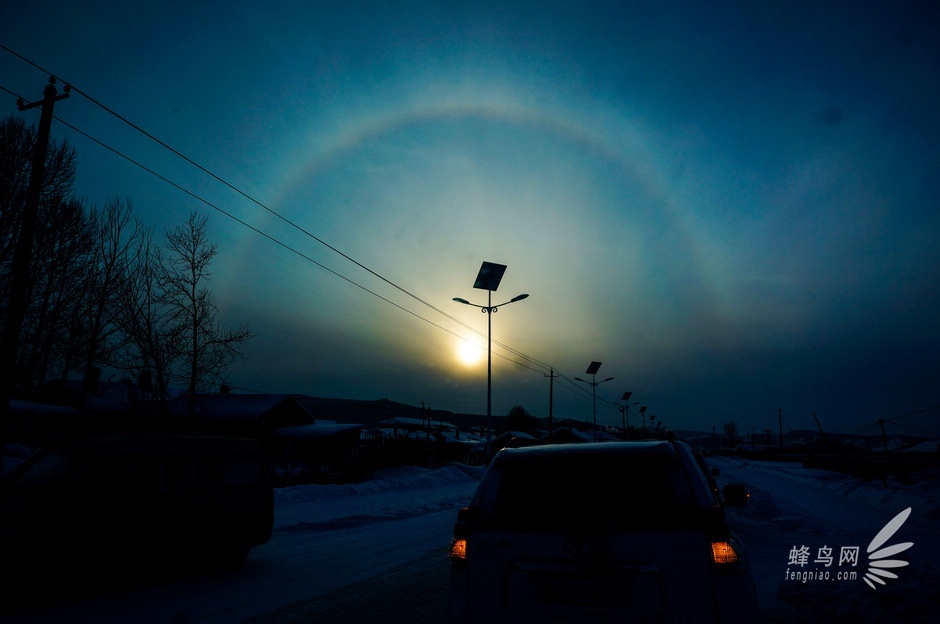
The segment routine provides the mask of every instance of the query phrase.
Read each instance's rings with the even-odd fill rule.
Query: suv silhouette
[[[701,462],[686,443],[674,441],[575,443],[502,449],[491,461],[469,505],[459,511],[450,550],[451,588],[447,620],[453,624],[504,622],[755,622],[758,618],[756,592],[743,544],[728,524],[723,507],[744,504],[748,496],[741,486],[726,486],[723,504]]]
[[[214,436],[171,434],[124,434],[87,436],[69,440],[33,456],[4,479],[0,492],[0,545],[6,561],[42,569],[87,568],[90,563],[113,563],[113,569],[122,570],[127,566],[156,569],[158,564],[178,564],[203,560],[217,566],[234,567],[244,562],[250,548],[268,542],[273,530],[274,494],[267,457],[257,440]]]

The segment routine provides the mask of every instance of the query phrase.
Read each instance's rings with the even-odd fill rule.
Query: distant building
[[[173,402],[171,411],[175,418],[192,428],[215,433],[255,437],[267,448],[282,485],[309,482],[340,481],[355,475],[361,462],[360,438],[362,425],[317,421],[312,413],[291,394],[241,394],[224,393],[192,396],[193,408],[190,416],[190,396],[181,396]]]

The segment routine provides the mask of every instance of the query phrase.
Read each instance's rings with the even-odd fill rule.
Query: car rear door
[[[474,533],[472,557],[468,559],[468,601],[476,622],[505,622],[510,623],[611,621],[628,622],[715,622],[715,609],[711,581],[709,553],[701,535],[696,533],[596,534],[556,534],[506,533],[498,531],[479,531]]]

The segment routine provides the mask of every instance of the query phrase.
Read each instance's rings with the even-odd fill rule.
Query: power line
[[[59,122],[81,135],[166,183],[232,220],[274,243],[356,287],[399,309],[455,336],[461,337],[450,330],[404,307],[330,268],[282,241],[252,225],[204,198],[112,147],[81,130],[68,122],[56,117]]]
[[[25,99],[24,97],[19,94],[12,91],[0,85],[0,91],[3,91],[15,97],[19,100],[21,99]]]
[[[461,339],[465,338],[447,328],[400,305],[315,260],[302,252],[239,218],[194,192],[186,188],[147,166],[62,119],[55,118],[61,123],[77,133],[169,185],[188,195],[194,199],[296,255],[387,303],[456,337]],[[496,352],[497,356],[524,368],[538,372],[539,370]],[[467,329],[481,335],[481,332],[457,319],[448,317]],[[522,353],[502,344],[508,350],[527,360],[537,361]],[[242,389],[257,393],[262,391]]]
[[[937,430],[930,431],[917,427],[912,427],[908,425],[904,425],[894,422],[892,426],[898,427],[924,435],[930,437],[935,437],[939,434]]]
[[[470,326],[372,269],[281,214],[182,153],[103,104],[75,86],[71,89],[164,148],[285,223],[305,235],[389,285],[450,320],[481,336],[482,332]],[[492,342],[515,355],[545,368],[550,368],[550,366],[535,359],[498,341]],[[542,369],[535,369],[518,362],[514,362],[519,365],[542,373]],[[226,213],[231,218],[245,225],[242,221]],[[387,302],[392,303],[383,297],[379,297]]]
[[[896,416],[891,418],[885,419],[884,418],[885,422],[890,422],[900,420],[900,419],[922,414],[937,410],[940,410],[940,405],[936,405],[931,407],[922,409],[916,411],[903,414]]]
[[[295,229],[396,289],[463,327],[481,336],[483,333],[444,311],[380,274],[271,208],[134,123],[71,83],[67,83],[73,92],[78,94],[170,152]],[[459,335],[386,298],[331,269],[201,197],[114,148],[95,138],[57,116],[58,121],[92,141],[209,207],[308,261],[386,302],[428,323],[462,339]],[[516,356],[541,368],[536,368],[497,353],[497,356],[523,367],[540,373],[553,367],[498,341],[492,342]],[[31,61],[1,43],[1,48],[37,69],[53,77],[54,73]]]

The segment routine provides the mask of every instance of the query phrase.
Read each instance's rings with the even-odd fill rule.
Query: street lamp
[[[624,439],[627,439],[627,434],[628,414],[630,406],[636,405],[640,402],[638,401],[631,403],[628,402],[633,392],[626,391],[620,399],[626,404],[619,408],[622,414],[622,430]]]
[[[492,305],[492,292],[497,290],[502,277],[507,267],[504,265],[483,261],[473,286],[478,289],[487,290],[488,294],[488,304],[484,306],[472,303],[465,299],[456,297],[452,298],[456,302],[480,308],[482,312],[487,314],[488,324],[487,330],[488,338],[487,387],[487,433],[485,453],[487,461],[489,460],[490,446],[490,438],[492,427],[492,411],[491,392],[492,386],[491,382],[492,374],[491,321],[493,313],[497,312],[499,307],[527,298],[529,294],[521,294],[504,303]]]
[[[574,378],[577,380],[592,386],[593,400],[594,435],[595,442],[597,440],[596,402],[596,385],[609,381],[613,379],[613,377],[609,377],[599,382],[596,379],[596,373],[601,365],[602,362],[592,361],[585,373],[592,375],[592,381],[588,382],[585,380],[578,377]]]

